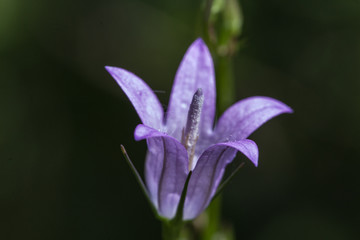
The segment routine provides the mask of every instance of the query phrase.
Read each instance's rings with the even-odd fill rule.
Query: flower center
[[[192,101],[189,108],[186,125],[182,133],[182,143],[185,147],[188,153],[189,163],[188,167],[190,172],[192,170],[193,166],[193,161],[195,153],[195,146],[199,136],[199,129],[201,113],[204,99],[203,91],[200,87],[195,93],[193,96]]]

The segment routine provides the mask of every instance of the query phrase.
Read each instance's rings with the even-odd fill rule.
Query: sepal
[[[149,193],[140,175],[136,168],[132,162],[126,151],[125,147],[121,144],[120,147],[124,157],[129,166],[137,181],[141,189],[150,205],[152,210],[156,216],[157,217],[159,218],[159,216],[155,206],[154,205],[151,200],[150,197]]]

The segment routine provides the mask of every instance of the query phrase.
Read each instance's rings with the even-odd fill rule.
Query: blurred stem
[[[203,233],[201,239],[204,240],[212,240],[215,234],[219,231],[219,227],[221,223],[220,221],[221,215],[221,200],[222,198],[223,197],[219,196],[215,199],[214,199],[208,208],[206,212],[208,221],[206,228]]]
[[[210,14],[213,1],[214,0],[206,0],[205,11],[205,15],[204,13],[205,19],[204,18],[206,24],[207,22],[208,24],[209,20]],[[204,25],[206,25],[205,23]]]
[[[238,40],[241,33],[243,18],[240,5],[237,0],[204,0],[202,23],[202,36],[209,47],[213,56],[216,76],[217,92],[217,103],[218,115],[222,114],[234,101],[235,91],[235,85],[233,69],[233,57],[238,49],[239,44]],[[200,234],[202,240],[212,240],[217,233],[226,231],[221,228],[221,203],[222,198],[221,195],[212,201],[205,213],[200,217],[207,220],[202,222],[204,224]],[[233,235],[232,230],[228,234]],[[229,239],[233,239],[232,235]]]
[[[219,56],[214,60],[216,60],[215,64],[217,91],[217,108],[219,111],[219,115],[225,111],[234,101],[235,90],[232,59],[230,56]],[[217,198],[212,201],[205,213],[207,215],[208,223],[204,231],[202,236],[202,240],[211,240],[216,233],[220,230],[221,226],[221,220],[220,222],[221,215],[222,195],[220,194]]]
[[[171,222],[163,222],[162,225],[162,239],[165,240],[177,240],[181,239],[180,236],[181,230],[183,226],[184,225],[179,222],[178,224],[174,224]]]
[[[211,52],[215,52],[213,51],[215,50],[213,44],[211,43],[210,36],[210,32],[209,30],[211,27],[209,22],[213,0],[204,0],[205,5],[203,7],[203,12],[201,20],[201,34],[203,39],[207,44]]]
[[[225,111],[234,101],[235,91],[234,77],[233,72],[233,68],[232,57],[230,56],[218,56],[216,60],[215,67],[216,73],[217,95],[217,108],[219,111],[219,115]]]

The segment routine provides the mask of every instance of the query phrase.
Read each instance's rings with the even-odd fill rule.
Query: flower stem
[[[233,70],[232,57],[230,56],[219,56],[216,58],[215,67],[216,71],[217,87],[217,100],[218,98],[217,106],[218,104],[217,109],[219,110],[219,114],[223,113],[234,101],[235,92],[234,79]]]
[[[242,30],[243,17],[240,4],[237,0],[204,0],[203,19],[202,26],[202,34],[212,53],[214,60],[217,88],[217,102],[218,116],[220,116],[230,105],[234,103],[235,91],[235,84],[233,70],[233,57],[236,53],[240,45],[239,40]],[[201,238],[203,240],[210,240],[219,232],[224,232],[225,230],[221,228],[221,193],[220,196],[213,200],[206,211],[203,216],[207,220],[204,227],[202,225]],[[233,235],[232,230],[229,235]]]
[[[221,195],[214,199],[208,208],[206,212],[208,220],[207,226],[202,235],[202,240],[209,240],[214,239],[214,237],[219,230],[219,228],[221,224],[220,217],[221,219],[221,205],[222,199]]]
[[[179,222],[178,221],[175,225],[173,222],[169,221],[167,222],[163,221],[162,226],[162,239],[165,240],[179,240],[182,227],[183,227],[183,223]]]

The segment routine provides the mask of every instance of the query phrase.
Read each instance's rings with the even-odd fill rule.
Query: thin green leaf
[[[125,158],[125,159],[133,173],[139,185],[150,205],[156,216],[159,217],[158,213],[149,196],[149,195],[148,191],[140,175],[129,157],[124,146],[122,145],[120,145],[121,149],[122,152]]]
[[[226,180],[224,180],[218,188],[213,198],[211,199],[213,200],[223,191],[224,187],[228,185],[229,183],[237,173],[244,165],[246,163],[242,162],[230,175]]]

